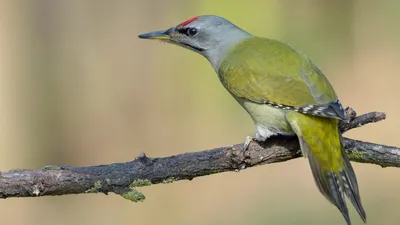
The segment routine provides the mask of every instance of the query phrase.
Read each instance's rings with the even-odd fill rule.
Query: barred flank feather
[[[303,107],[297,107],[289,106],[272,102],[268,101],[264,101],[263,103],[275,108],[286,110],[290,110],[306,114],[318,116],[331,118],[335,118],[341,120],[348,120],[347,115],[339,100],[335,100],[335,101],[322,105],[307,105]]]

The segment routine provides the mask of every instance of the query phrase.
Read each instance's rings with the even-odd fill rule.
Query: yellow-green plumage
[[[341,171],[344,166],[342,155],[342,148],[339,135],[338,124],[338,120],[302,114],[297,112],[287,112],[286,117],[295,133],[305,142],[315,158],[319,163],[321,168],[333,171]],[[302,153],[307,157],[307,151]]]
[[[320,104],[327,103],[337,98],[336,94],[328,81],[312,63],[308,58],[286,44],[273,40],[264,38],[252,37],[244,41],[233,48],[222,62],[219,71],[220,77],[226,88],[236,97],[242,97],[255,102],[262,102],[266,100],[290,106],[300,107],[309,104]]]
[[[317,185],[322,194],[341,211],[347,223],[351,224],[348,211],[343,195],[346,194],[350,199],[365,222],[366,216],[360,200],[356,178],[352,168],[344,152],[338,127],[338,118],[343,118],[343,115],[338,116],[343,110],[335,92],[330,83],[318,68],[303,54],[290,46],[275,40],[251,37],[233,47],[222,61],[218,71],[219,78],[225,87],[239,103],[243,106],[253,119],[256,126],[258,136],[268,137],[275,134],[289,134],[294,133],[298,136],[304,156],[308,158]],[[308,110],[307,106],[329,105],[336,102],[336,109],[322,116],[317,116],[299,112],[299,108]]]

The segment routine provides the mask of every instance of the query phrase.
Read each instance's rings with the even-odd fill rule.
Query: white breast
[[[287,111],[268,106],[269,105],[255,103],[242,98],[235,98],[239,103],[249,114],[252,118],[255,124],[257,132],[256,136],[257,135],[264,140],[271,136],[278,134],[293,135],[294,133],[291,128],[285,117]]]

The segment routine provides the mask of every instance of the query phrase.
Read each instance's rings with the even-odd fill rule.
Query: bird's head
[[[245,37],[249,37],[249,34],[222,17],[209,15],[204,15],[191,18],[173,27],[166,30],[156,31],[151,32],[139,35],[139,38],[146,39],[152,39],[170,43],[186,48],[199,53],[207,57],[207,59],[212,52],[223,50],[218,48],[223,46],[228,47],[227,45],[231,43],[237,43]]]

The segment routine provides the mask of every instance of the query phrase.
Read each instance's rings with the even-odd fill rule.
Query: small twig
[[[340,120],[339,127],[340,129],[343,133],[351,129],[357,128],[369,123],[373,123],[386,119],[386,114],[381,112],[372,112],[356,117],[355,111],[350,108],[346,109],[348,114],[350,118],[350,122],[348,123],[341,121]]]
[[[50,166],[37,170],[13,170],[1,173],[0,180],[0,198],[74,194],[87,193],[107,193],[112,192],[132,201],[140,201],[144,199],[144,195],[136,190],[137,187],[161,183],[169,183],[177,180],[192,179],[196,177],[229,171],[236,171],[251,167],[265,164],[281,162],[300,157],[298,141],[296,137],[289,137],[279,136],[268,139],[266,143],[259,144],[253,142],[247,151],[243,151],[242,144],[197,152],[188,153],[162,158],[149,158],[143,153],[136,159],[130,162],[86,167]],[[344,145],[349,155],[350,160],[359,162],[376,164],[385,167],[400,167],[400,152],[399,148],[365,142],[344,138]],[[349,123],[340,123],[340,127],[343,132],[370,123],[385,119],[385,113],[369,113],[356,117],[354,112],[348,111],[351,119]]]

